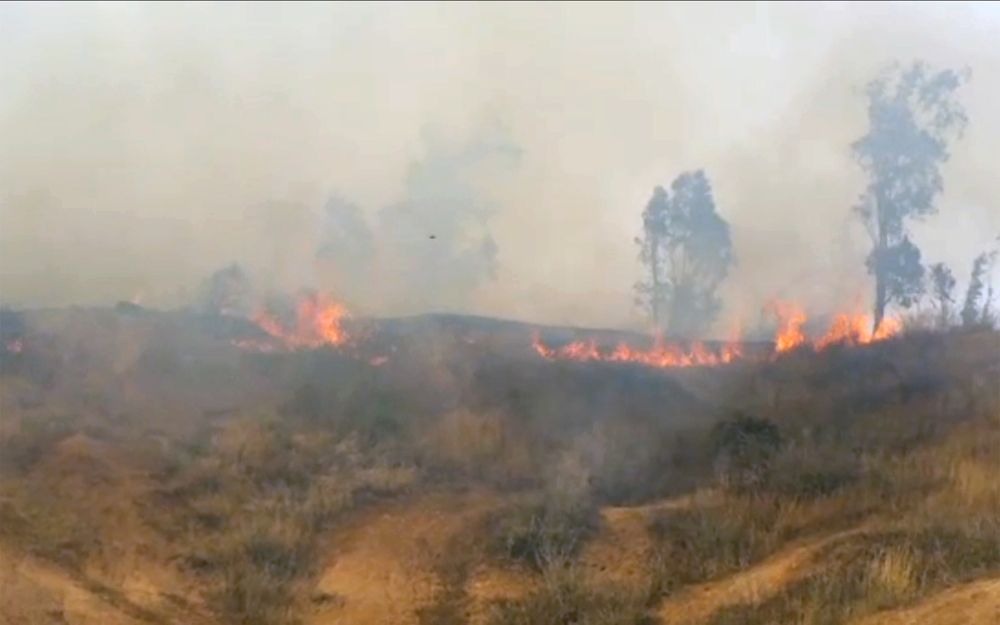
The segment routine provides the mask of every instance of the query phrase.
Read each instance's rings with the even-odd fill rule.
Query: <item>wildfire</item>
[[[270,342],[246,340],[238,342],[239,346],[265,351],[273,351],[279,348],[292,350],[299,349],[313,349],[327,345],[338,346],[349,342],[350,338],[341,323],[349,316],[346,307],[328,297],[317,294],[309,294],[300,298],[296,305],[296,310],[293,324],[288,324],[270,311],[260,310],[252,319],[271,338]]]
[[[778,319],[778,327],[775,339],[775,352],[780,353],[794,349],[805,343],[806,339],[803,328],[807,320],[807,316],[804,310],[792,303],[779,301],[775,301],[766,306],[765,310],[772,313]]]
[[[862,314],[841,314],[836,316],[830,328],[826,334],[815,342],[815,348],[822,349],[840,343],[859,345],[871,343],[889,338],[899,333],[902,329],[900,320],[893,318],[884,318],[877,331],[872,332],[873,319],[870,315]]]
[[[557,347],[547,346],[536,332],[533,338],[533,348],[541,356],[549,360],[628,362],[663,368],[673,367],[712,366],[748,360],[741,348],[742,343],[737,330],[735,337],[715,348],[698,341],[689,344],[666,343],[659,336],[650,349],[639,349],[620,341],[612,350],[602,350],[594,339],[576,341]],[[828,330],[817,338],[811,338],[806,331],[808,316],[803,308],[791,302],[775,301],[764,308],[777,319],[777,328],[774,339],[774,356],[800,348],[808,348],[819,351],[837,344],[862,345],[891,338],[902,330],[902,324],[898,319],[890,317],[883,320],[876,332],[872,331],[872,316],[864,314],[839,314],[835,316]]]
[[[555,348],[547,346],[536,332],[533,338],[533,347],[538,354],[549,360],[600,361],[611,362],[631,362],[659,368],[674,367],[709,366],[733,362],[741,357],[740,346],[734,342],[725,344],[717,350],[711,348],[700,342],[693,342],[688,346],[666,343],[658,336],[652,347],[648,349],[635,348],[621,341],[611,351],[601,351],[594,339],[577,341]]]

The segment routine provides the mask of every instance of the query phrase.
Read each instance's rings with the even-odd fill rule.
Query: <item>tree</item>
[[[965,296],[961,316],[963,325],[968,327],[980,324],[989,324],[992,320],[991,306],[992,302],[992,285],[988,278],[997,255],[996,251],[980,253],[974,260],[969,283]]]
[[[216,271],[203,282],[200,291],[200,308],[205,312],[213,314],[232,315],[246,315],[249,311],[253,292],[249,278],[239,264],[234,263]]]
[[[955,97],[955,92],[967,76],[951,70],[932,72],[919,61],[904,69],[896,65],[867,85],[869,131],[851,145],[854,156],[868,177],[868,184],[854,210],[864,224],[872,240],[872,250],[866,261],[867,271],[875,276],[874,329],[881,324],[886,308],[894,304],[908,307],[921,295],[923,274],[919,249],[909,240],[907,222],[937,212],[933,201],[943,188],[940,166],[949,158],[948,145],[951,139],[961,134],[967,122],[964,110]]]
[[[930,273],[933,295],[937,304],[939,315],[939,327],[944,328],[951,324],[951,306],[954,302],[954,292],[956,281],[950,268],[940,261],[930,266]]]
[[[666,215],[669,209],[669,201],[667,191],[661,186],[657,186],[643,213],[643,227],[642,236],[635,239],[640,248],[640,259],[649,271],[649,281],[636,283],[637,302],[648,309],[655,327],[660,327],[664,291],[662,282],[663,260],[660,255],[665,232]]]
[[[643,214],[643,236],[636,240],[641,248],[640,258],[649,270],[649,281],[639,283],[636,287],[640,301],[649,308],[656,326],[661,328],[664,323],[671,334],[679,336],[694,336],[702,333],[710,327],[722,306],[716,292],[734,262],[728,222],[718,215],[709,181],[702,170],[679,175],[673,182],[669,193],[661,187],[657,187]]]

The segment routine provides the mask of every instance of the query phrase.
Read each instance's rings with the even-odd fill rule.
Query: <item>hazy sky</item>
[[[335,4],[6,4],[0,5],[0,297],[10,305],[105,303],[138,295],[156,306],[181,304],[204,276],[227,262],[242,262],[265,288],[334,287],[359,310],[379,314],[449,309],[546,322],[639,327],[631,286],[641,276],[634,239],[650,191],[686,170],[705,168],[715,188],[720,213],[731,223],[739,265],[727,281],[724,320],[755,317],[763,301],[774,296],[796,298],[824,311],[870,298],[864,268],[865,238],[848,211],[865,184],[847,146],[865,130],[864,83],[892,60],[924,59],[935,67],[970,67],[973,79],[959,92],[971,122],[947,166],[940,213],[915,229],[926,260],[950,262],[964,283],[972,257],[1000,233],[1000,182],[995,151],[1000,139],[1000,7],[988,4]],[[359,207],[383,247],[363,278],[352,282],[315,259],[325,228],[321,209],[332,194]],[[470,288],[468,279],[452,282],[441,255],[415,247],[437,229],[473,248],[488,237],[495,246],[495,278]],[[516,149],[517,157],[499,167],[470,163],[470,149],[499,141]],[[399,235],[380,237],[388,215],[409,215],[415,236],[400,253]],[[452,210],[421,211],[428,202],[461,208],[471,195],[478,208],[448,226]],[[424,272],[438,272],[438,280],[415,280]],[[447,249],[456,242],[426,239]]]

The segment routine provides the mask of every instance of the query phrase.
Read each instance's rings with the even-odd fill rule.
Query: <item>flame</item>
[[[866,315],[844,314],[836,315],[830,328],[824,336],[817,340],[815,344],[818,349],[823,349],[832,345],[841,343],[858,344],[865,342],[866,329],[870,339],[870,331],[871,323]]]
[[[259,351],[274,351],[279,346],[289,350],[302,349],[313,349],[328,345],[339,346],[349,342],[350,337],[341,324],[349,315],[345,306],[326,296],[315,294],[307,294],[299,299],[296,305],[294,325],[288,326],[281,318],[266,310],[261,310],[252,318],[258,327],[270,336],[271,341],[244,340],[236,342],[238,346]]]
[[[624,342],[620,342],[611,350],[602,351],[594,339],[575,341],[559,347],[551,347],[542,342],[539,334],[535,332],[532,343],[534,350],[541,356],[549,360],[599,361],[620,363],[631,362],[659,368],[676,367],[709,366],[733,362],[741,357],[740,347],[736,342],[727,343],[717,350],[711,348],[700,342],[693,342],[689,346],[673,343],[665,343],[659,335],[650,349],[641,349],[633,347]]]
[[[658,335],[650,349],[635,348],[621,341],[612,350],[602,350],[595,339],[579,340],[557,347],[546,345],[537,332],[533,335],[532,344],[536,353],[548,360],[573,360],[577,361],[630,362],[659,368],[705,366],[713,366],[757,359],[742,352],[741,332],[738,325],[728,341],[714,348],[697,341],[689,344],[667,343]],[[868,314],[837,314],[828,330],[820,338],[812,339],[804,332],[808,317],[803,307],[790,302],[774,301],[764,308],[779,320],[774,340],[774,356],[799,348],[809,348],[815,351],[821,351],[835,344],[863,345],[888,339],[900,333],[903,325],[898,318],[886,317],[876,332],[871,332],[872,318]]]
[[[815,342],[815,348],[821,350],[836,344],[862,345],[887,339],[900,333],[902,329],[902,323],[898,318],[892,317],[884,318],[876,331],[872,332],[873,320],[872,315],[853,313],[855,314],[840,314],[836,316],[827,333]]]
[[[778,319],[778,328],[775,338],[775,353],[782,353],[796,348],[806,343],[806,336],[802,329],[808,319],[804,310],[794,303],[782,301],[774,301],[766,306],[765,310],[773,314]]]
[[[882,341],[898,335],[902,333],[903,327],[902,320],[896,317],[884,317],[877,331],[872,336],[870,342]]]

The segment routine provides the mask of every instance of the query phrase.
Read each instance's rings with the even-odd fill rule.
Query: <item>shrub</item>
[[[597,531],[600,517],[597,508],[589,501],[564,502],[553,498],[545,499],[533,498],[513,509],[505,511],[494,522],[494,553],[509,560],[525,564],[539,571],[551,564],[570,561],[586,539]]]
[[[496,605],[488,621],[489,625],[529,625],[552,624],[596,625],[651,625],[656,622],[649,613],[647,606],[648,595],[640,590],[621,588],[595,588],[584,583],[578,571],[571,567],[547,570],[542,586],[521,600],[502,602]]]
[[[776,425],[767,420],[742,414],[738,414],[731,418],[720,422],[714,426],[710,436],[710,441],[719,479],[726,488],[741,492],[750,491],[760,486],[767,478],[772,460],[782,446],[782,438]]]
[[[783,450],[771,463],[766,482],[761,486],[772,494],[797,500],[811,500],[830,496],[857,482],[860,472],[857,459],[851,454],[832,452],[811,447]]]
[[[779,500],[763,497],[728,497],[716,505],[695,505],[688,509],[672,511],[653,519],[649,530],[655,541],[654,560],[655,585],[658,592],[668,592],[681,585],[711,579],[748,566],[769,554],[788,537],[789,529],[781,520],[782,510]]]

